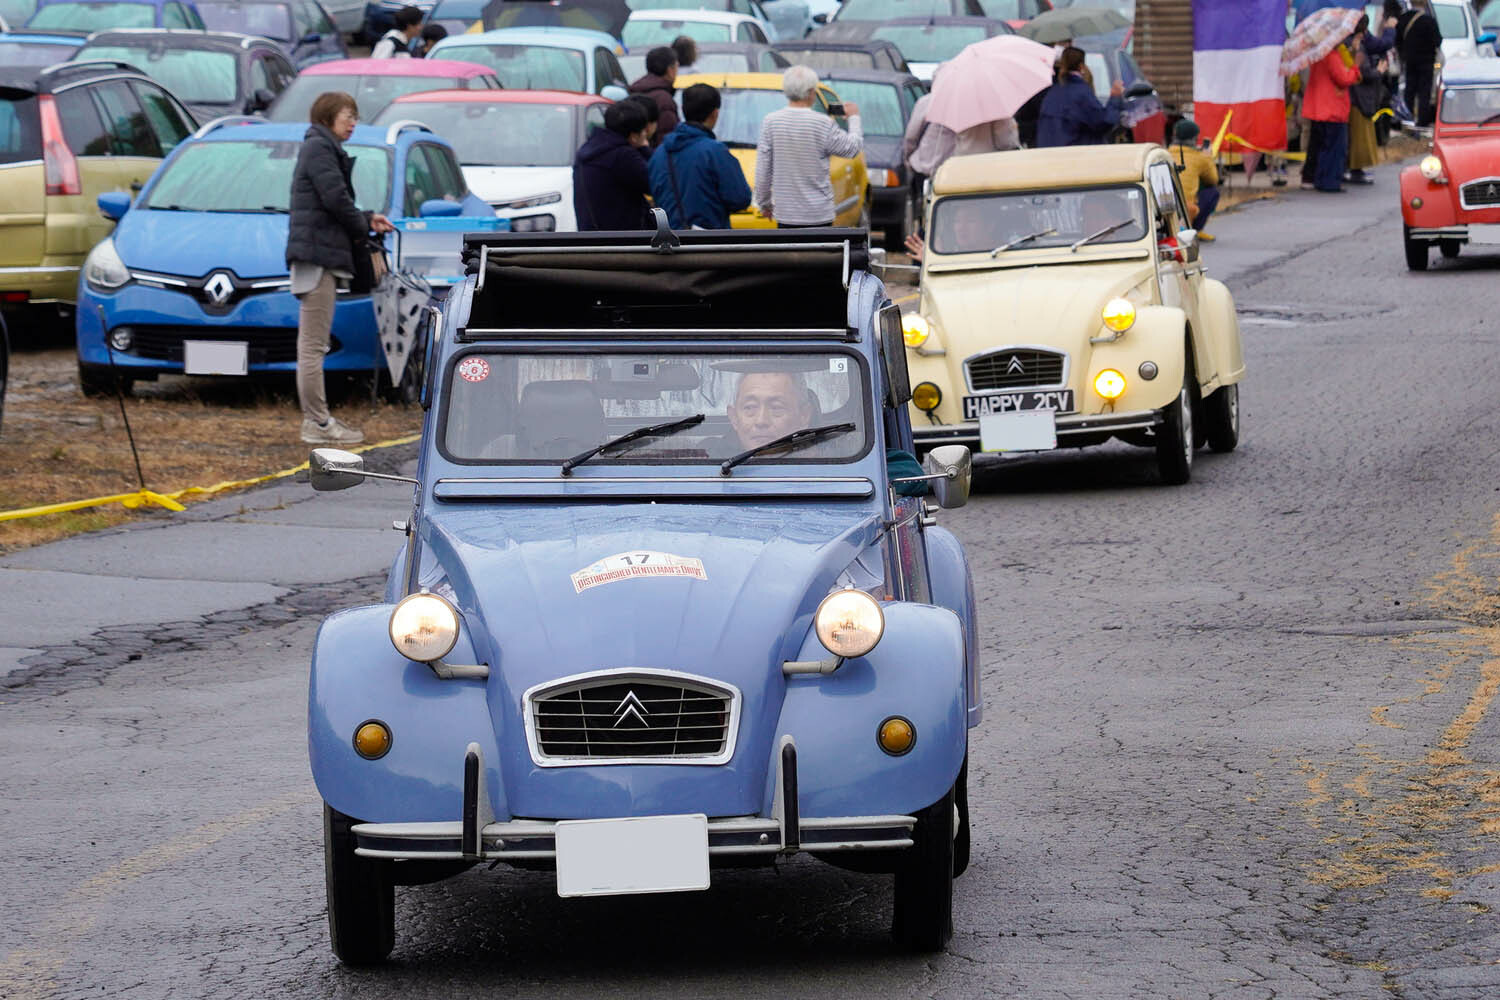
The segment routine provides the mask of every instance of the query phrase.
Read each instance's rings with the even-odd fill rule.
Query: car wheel
[[[1457,258],[1460,254],[1462,245],[1459,240],[1447,239],[1439,241],[1439,247],[1442,257],[1449,259]]]
[[[1409,233],[1411,227],[1405,227],[1406,233],[1404,240],[1404,246],[1407,265],[1410,270],[1417,271],[1424,271],[1428,269],[1429,255],[1429,244],[1425,241],[1412,239]]]
[[[120,394],[130,395],[135,379],[121,375],[117,377],[109,366],[89,364],[78,362],[78,384],[83,395],[89,397],[115,396],[117,383]]]
[[[907,950],[921,952],[941,951],[952,935],[952,895],[955,860],[955,791],[951,787],[940,800],[917,813],[912,836],[914,843],[906,852],[895,874],[894,907],[892,934],[897,946]]]
[[[971,834],[967,784],[968,761],[966,755],[960,771],[959,779],[955,787],[955,801],[958,824],[954,841],[954,878],[961,876],[969,866],[971,854]]]
[[[324,804],[324,841],[328,920],[332,951],[346,965],[365,965],[379,963],[388,956],[394,945],[394,898],[391,862],[361,857],[355,854],[355,838],[350,829],[357,821]]]
[[[1207,443],[1214,452],[1225,453],[1233,451],[1238,444],[1240,424],[1238,383],[1220,387],[1205,400],[1205,418]]]
[[[1185,380],[1176,400],[1162,412],[1163,421],[1156,429],[1157,466],[1163,482],[1169,485],[1181,485],[1190,481],[1194,446],[1193,408],[1188,384]]]

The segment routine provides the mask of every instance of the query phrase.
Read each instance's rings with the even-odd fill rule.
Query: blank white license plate
[[[1490,223],[1492,224],[1470,224],[1469,229],[1469,243],[1479,245],[1500,245],[1500,224]]]
[[[248,342],[211,342],[189,340],[184,342],[184,373],[191,375],[246,375],[248,371]]]
[[[982,452],[1042,451],[1055,449],[1057,445],[1055,412],[1048,410],[1027,411],[991,414],[979,418]]]
[[[704,814],[557,822],[555,832],[557,891],[563,897],[706,890],[710,884],[707,821]]]

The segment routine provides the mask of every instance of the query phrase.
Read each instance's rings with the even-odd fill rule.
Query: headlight
[[[915,313],[909,313],[902,316],[903,339],[908,348],[919,348],[929,339],[931,332],[929,323],[921,316]]]
[[[1113,369],[1106,369],[1098,373],[1094,381],[1094,388],[1097,394],[1108,400],[1114,400],[1118,398],[1124,393],[1126,386],[1125,378],[1120,372]]]
[[[1426,179],[1433,181],[1439,181],[1443,176],[1443,168],[1441,160],[1434,155],[1429,155],[1420,160],[1419,170]]]
[[[840,657],[847,658],[863,656],[875,647],[883,636],[884,622],[883,613],[875,599],[863,591],[847,589],[830,594],[820,604],[816,612],[814,622],[818,638],[828,651]]]
[[[494,203],[494,207],[513,210],[529,208],[561,202],[561,194],[556,192],[505,202]]]
[[[1102,311],[1102,320],[1109,329],[1117,333],[1123,333],[1132,327],[1136,319],[1136,308],[1131,302],[1124,298],[1116,297],[1107,302]]]
[[[453,649],[457,639],[459,624],[457,612],[449,603],[436,595],[419,593],[408,596],[398,603],[391,616],[389,624],[389,634],[394,647],[404,656],[417,662],[430,662],[440,659]]]
[[[106,238],[96,245],[86,258],[83,268],[83,273],[88,284],[96,288],[112,291],[121,287],[130,281],[130,275],[118,253],[111,238]]]

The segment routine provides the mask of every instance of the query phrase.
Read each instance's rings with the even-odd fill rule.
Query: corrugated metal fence
[[[1192,0],[1137,0],[1133,41],[1133,53],[1148,79],[1154,84],[1164,104],[1182,111],[1187,111],[1193,101],[1193,25]]]

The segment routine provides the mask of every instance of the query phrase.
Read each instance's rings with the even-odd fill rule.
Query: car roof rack
[[[267,120],[261,116],[245,115],[241,114],[223,116],[213,119],[201,126],[190,137],[195,140],[200,139],[211,132],[230,125],[255,124],[266,124]]]
[[[386,132],[385,139],[386,144],[394,144],[401,133],[409,129],[419,130],[430,133],[432,131],[426,124],[416,120],[406,119],[391,123]]]

